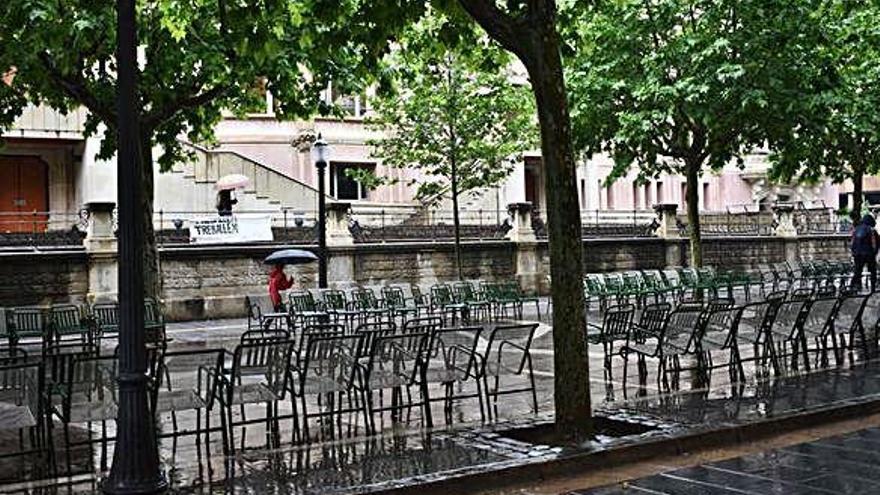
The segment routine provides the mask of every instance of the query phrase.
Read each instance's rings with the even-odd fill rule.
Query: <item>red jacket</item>
[[[276,309],[281,303],[281,297],[280,292],[291,288],[293,284],[292,278],[288,278],[280,268],[276,268],[269,274],[268,289],[271,300]]]

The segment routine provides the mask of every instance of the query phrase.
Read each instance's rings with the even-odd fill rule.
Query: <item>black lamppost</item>
[[[325,185],[325,174],[329,159],[330,151],[328,143],[319,135],[313,145],[312,152],[314,162],[318,172],[318,241],[319,253],[318,284],[319,288],[327,288],[327,259],[326,236],[326,208]]]
[[[153,419],[148,409],[146,352],[144,330],[143,244],[144,231],[142,220],[142,162],[139,150],[136,70],[137,58],[137,42],[135,0],[117,0],[117,113],[118,143],[117,168],[118,224],[119,354],[117,435],[111,472],[101,487],[107,494],[152,494],[166,492],[167,482],[160,468]]]

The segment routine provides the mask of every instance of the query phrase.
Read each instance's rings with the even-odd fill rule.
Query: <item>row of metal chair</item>
[[[248,295],[246,301],[250,329],[285,326],[289,329],[296,327],[301,328],[309,324],[333,322],[351,326],[368,322],[392,321],[401,324],[409,318],[433,315],[441,317],[445,324],[467,323],[511,318],[522,319],[524,304],[534,303],[540,319],[540,301],[537,297],[525,295],[517,283],[459,281],[452,283],[433,284],[426,293],[417,285],[394,285],[381,287],[378,294],[373,288],[363,287],[348,289],[299,290],[289,292],[287,309],[277,312],[266,295]]]
[[[844,358],[847,350],[851,356],[856,350],[868,356],[876,346],[880,308],[880,292],[865,294],[804,287],[768,294],[764,300],[737,305],[729,298],[684,302],[675,307],[667,301],[646,305],[636,322],[634,305],[626,303],[609,307],[601,325],[589,325],[587,331],[588,342],[604,346],[606,375],[611,380],[612,358],[620,354],[624,361],[624,384],[626,380],[628,356],[637,355],[640,375],[645,373],[645,357],[657,358],[658,362],[658,385],[661,379],[668,388],[667,368],[671,365],[676,372],[682,370],[681,359],[686,356],[695,358],[694,369],[701,374],[713,369],[712,358],[714,351],[726,351],[732,378],[745,379],[743,362],[753,361],[762,369],[772,368],[777,374],[786,369],[786,360],[791,359],[791,368],[796,369],[802,361],[806,370],[810,368],[809,353],[816,354],[816,366],[827,364],[830,351],[839,364]],[[741,352],[740,346],[751,347],[752,355],[746,359]]]

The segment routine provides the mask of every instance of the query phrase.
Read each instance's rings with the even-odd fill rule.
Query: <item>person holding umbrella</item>
[[[312,252],[296,249],[287,249],[277,251],[269,255],[264,261],[264,263],[273,266],[269,274],[268,288],[270,297],[276,312],[285,311],[280,292],[291,288],[294,282],[293,277],[288,277],[284,271],[284,265],[290,264],[294,265],[310,263],[319,260]]]
[[[232,196],[232,191],[236,189],[244,189],[249,183],[249,178],[240,174],[231,174],[220,178],[215,184],[215,188],[218,190],[216,206],[219,216],[223,217],[232,215],[232,209],[233,205],[237,204],[237,199]]]
[[[280,292],[289,289],[293,286],[294,281],[292,276],[287,276],[284,271],[284,266],[281,264],[274,264],[269,274],[268,285],[269,296],[276,312],[283,312],[285,309]]]

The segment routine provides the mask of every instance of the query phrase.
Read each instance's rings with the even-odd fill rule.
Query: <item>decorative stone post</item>
[[[115,203],[109,202],[93,202],[86,205],[89,215],[89,222],[84,245],[89,257],[89,285],[88,300],[93,301],[99,299],[115,298],[118,291],[117,239],[113,229],[113,221],[112,217]]]
[[[794,222],[794,205],[787,203],[776,203],[772,209],[776,226],[774,230],[774,235],[778,237],[789,238],[797,238],[797,231]]]
[[[511,222],[511,228],[507,234],[507,238],[516,244],[515,254],[514,258],[517,281],[526,292],[533,293],[545,293],[547,288],[541,286],[545,278],[541,276],[539,269],[538,242],[532,224],[532,205],[530,202],[512,203],[507,206]]]
[[[508,205],[508,211],[511,221],[511,228],[505,237],[514,242],[535,242],[536,238],[535,233],[532,227],[532,219],[531,214],[533,205],[529,202],[513,203]]]
[[[348,246],[353,245],[354,241],[353,237],[349,229],[349,215],[351,208],[351,204],[346,202],[334,202],[327,204],[327,229],[326,233],[327,237],[327,244],[333,246]]]
[[[680,266],[684,264],[684,258],[686,253],[685,244],[681,236],[680,230],[678,226],[677,214],[678,204],[656,204],[653,208],[657,212],[658,220],[658,225],[655,231],[655,235],[664,240],[665,250],[665,265],[668,267]]]
[[[677,221],[677,211],[678,205],[674,204],[658,204],[653,207],[657,213],[659,225],[655,231],[655,236],[665,239],[676,239],[681,238]]]

